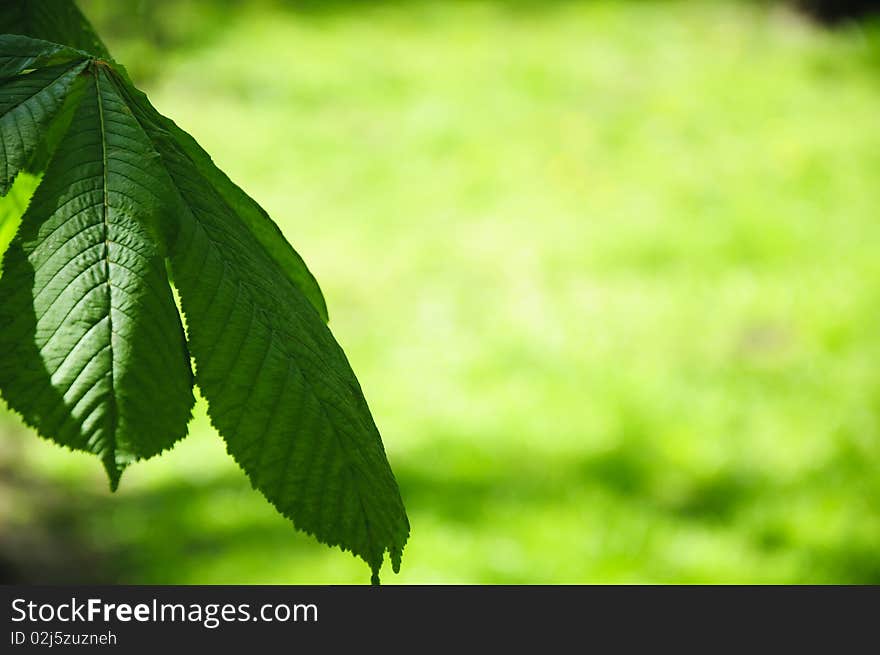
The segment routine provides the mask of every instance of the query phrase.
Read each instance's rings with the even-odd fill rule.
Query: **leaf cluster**
[[[0,288],[0,391],[7,403],[43,436],[69,448],[93,453],[101,459],[115,490],[127,465],[163,452],[186,435],[197,385],[209,404],[209,415],[231,454],[258,490],[299,529],[355,554],[370,564],[375,582],[387,550],[397,571],[409,530],[406,514],[375,423],[351,367],[327,326],[327,308],[316,280],[266,212],[221,172],[193,138],[157,111],[115,62],[72,2],[13,0],[0,8],[0,194],[12,199],[0,213],[0,244],[6,245]],[[41,176],[26,211],[19,212],[37,179],[22,171]]]

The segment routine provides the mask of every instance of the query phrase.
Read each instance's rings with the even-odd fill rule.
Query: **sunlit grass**
[[[149,89],[156,106],[196,136],[224,170],[267,208],[318,276],[328,300],[332,324],[363,384],[402,488],[413,528],[400,576],[385,572],[384,582],[880,582],[880,220],[877,30],[822,31],[786,10],[742,3],[552,3],[514,9],[510,3],[418,3],[300,13],[262,4],[235,14],[234,28],[216,32],[205,46],[164,53]],[[16,500],[0,506],[0,532],[46,523],[41,503],[19,479],[38,481],[59,493],[64,538],[95,552],[108,574],[126,582],[233,583],[367,582],[367,567],[296,532],[249,487],[206,422],[201,404],[190,438],[165,457],[132,467],[111,499],[96,458],[68,454],[9,425],[0,442],[23,467],[1,493]]]

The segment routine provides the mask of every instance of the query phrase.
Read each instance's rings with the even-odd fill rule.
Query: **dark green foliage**
[[[25,3],[14,3],[0,14],[0,26],[37,36],[58,38],[75,47],[9,34],[0,35],[0,136],[4,154],[0,187],[5,196],[20,170],[29,169],[44,174],[5,257],[0,292],[0,390],[7,402],[47,439],[100,456],[115,488],[126,465],[167,449],[185,435],[193,403],[191,358],[213,422],[253,484],[300,529],[362,557],[377,575],[387,549],[397,571],[410,526],[377,429],[358,383],[342,351],[326,325],[326,307],[316,280],[267,214],[223,174],[190,136],[157,112],[114,63],[72,4],[52,1],[69,15],[73,31]],[[179,293],[188,328],[185,336],[166,272],[166,261]]]
[[[3,6],[0,12],[0,34],[18,34],[30,36],[46,41],[65,45],[105,60],[111,60],[110,55],[105,46],[83,15],[71,0],[3,0]]]

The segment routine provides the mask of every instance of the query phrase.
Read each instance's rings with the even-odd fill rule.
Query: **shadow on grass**
[[[203,520],[206,509],[218,515],[229,515],[226,501],[251,493],[244,478],[232,475],[197,484],[175,483],[144,491],[126,491],[113,495],[73,484],[38,482],[31,477],[19,476],[5,468],[0,471],[4,501],[27,505],[28,520],[19,520],[5,526],[0,537],[0,583],[128,583],[146,578],[158,584],[177,582],[189,562],[221,557],[231,549],[250,549],[254,553],[269,552],[282,547],[288,552],[310,554],[323,547],[309,539],[295,536],[289,524],[279,516],[277,521],[251,520],[246,516],[228,516],[222,521]]]
[[[611,497],[621,504],[635,503],[659,513],[669,514],[679,520],[717,524],[733,519],[738,512],[761,495],[770,491],[768,482],[758,477],[738,472],[727,472],[711,477],[685,479],[673,493],[664,492],[664,480],[650,452],[636,447],[621,446],[610,450],[564,462],[555,460],[504,461],[495,456],[486,466],[486,471],[476,475],[439,470],[397,466],[397,476],[408,505],[430,512],[453,524],[476,525],[489,518],[499,505],[514,505],[529,513],[566,502],[577,501],[581,495],[600,494]],[[442,461],[443,456],[437,452],[414,460],[428,462]]]
[[[655,455],[638,444],[564,461],[541,458],[492,458],[482,462],[480,453],[461,453],[447,465],[435,465],[450,459],[429,451],[395,466],[417,537],[420,516],[462,532],[489,531],[497,514],[517,513],[526,521],[556,507],[591,503],[590,498],[603,497],[620,506],[620,511],[647,513],[659,521],[710,530],[735,530],[761,553],[792,552],[816,574],[809,582],[880,583],[880,559],[876,542],[849,538],[842,532],[823,547],[800,541],[784,529],[784,512],[759,529],[741,519],[766,503],[822,492],[823,486],[864,474],[869,463],[855,453],[838,454],[809,476],[783,484],[755,474],[727,470],[711,477],[683,476],[671,491]],[[178,583],[191,562],[213,559],[219,561],[232,552],[260,558],[275,552],[308,557],[325,548],[306,536],[295,535],[287,521],[269,513],[249,514],[252,493],[242,476],[231,474],[198,484],[174,483],[151,489],[125,491],[115,496],[63,483],[40,481],[28,474],[16,473],[9,464],[0,467],[0,491],[4,502],[27,506],[28,518],[5,527],[0,534],[0,583],[122,583],[145,579],[159,583]],[[471,463],[465,469],[457,464],[466,459]]]

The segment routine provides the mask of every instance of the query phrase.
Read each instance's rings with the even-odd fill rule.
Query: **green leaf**
[[[150,147],[126,106],[121,102],[105,66],[92,62],[87,69],[88,81],[75,116],[25,214],[19,232],[6,254],[0,286],[0,387],[8,404],[43,435],[71,448],[99,454],[115,489],[123,469],[131,462],[157,454],[184,436],[193,403],[192,376],[182,328],[166,275],[163,254],[153,227],[155,218],[170,211],[161,193],[166,176],[155,158],[143,157]]]
[[[66,97],[60,109],[56,111],[43,132],[41,142],[28,160],[23,170],[36,175],[42,174],[45,170],[51,157],[60,141],[66,133],[72,120],[81,99],[82,93],[87,84],[86,76],[80,75],[70,87]]]
[[[3,34],[0,38],[0,78],[10,77],[35,68],[67,63],[76,60],[83,60],[87,58],[85,54],[65,46],[54,43],[12,34]]]
[[[156,112],[144,96],[116,78],[131,109],[155,147],[179,197],[176,240],[170,247],[171,266],[187,320],[190,350],[196,362],[196,379],[209,404],[209,416],[253,484],[298,528],[331,545],[337,545],[363,558],[373,569],[375,582],[387,549],[396,572],[409,531],[408,520],[378,432],[359,385],[340,346],[299,287],[291,281],[236,210],[201,171],[169,121]]]
[[[3,155],[0,170],[0,195],[6,194],[19,171],[28,163],[40,145],[49,124],[62,107],[72,87],[88,63],[82,59],[68,59],[65,63],[41,67],[26,74],[20,72],[41,64],[41,60],[50,59],[55,60],[59,52],[76,53],[52,44],[44,44],[20,37],[2,36],[0,40],[0,69],[7,75],[0,80],[0,151]],[[15,47],[25,51],[22,41],[38,45],[27,50],[26,56],[16,57],[10,54]]]

